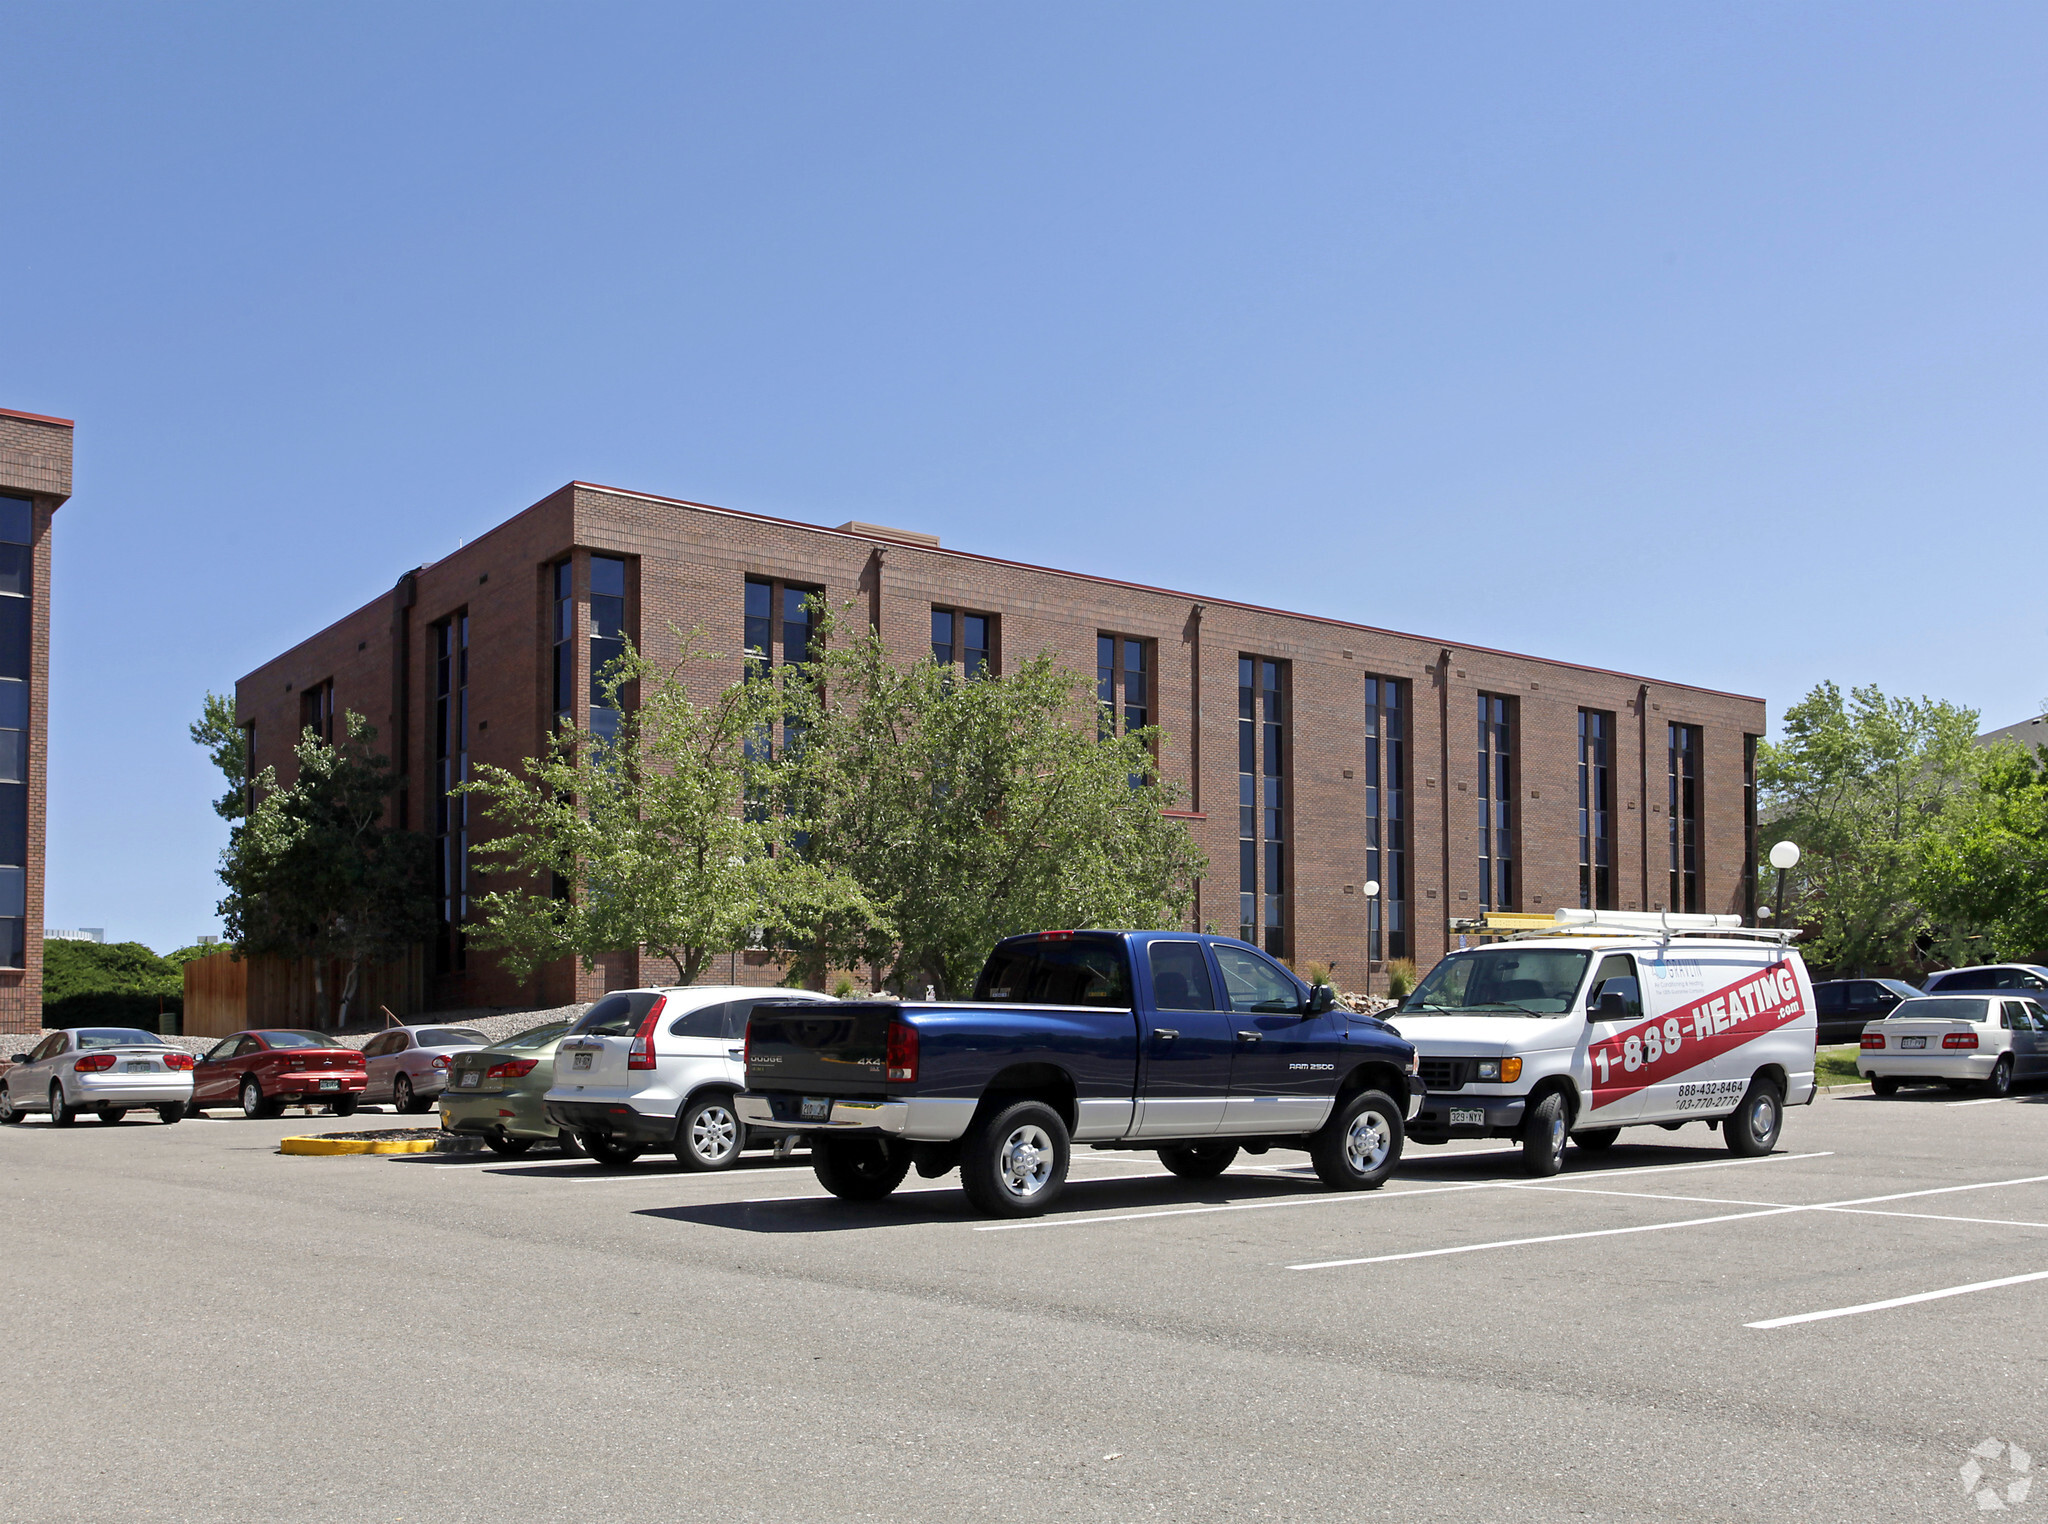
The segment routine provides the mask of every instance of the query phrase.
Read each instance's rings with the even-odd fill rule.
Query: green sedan
[[[546,1116],[541,1100],[550,1088],[557,1045],[570,1029],[571,1022],[556,1022],[537,1027],[484,1048],[455,1055],[439,1104],[442,1128],[458,1133],[482,1136],[495,1152],[508,1156],[522,1155],[538,1143],[559,1143],[567,1152],[582,1152],[575,1137],[561,1133]]]

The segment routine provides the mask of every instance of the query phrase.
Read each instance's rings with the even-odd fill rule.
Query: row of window
[[[0,495],[0,967],[19,968],[25,966],[27,913],[29,715],[33,666],[34,506],[28,498]]]

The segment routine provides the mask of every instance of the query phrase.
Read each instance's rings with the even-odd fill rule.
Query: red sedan
[[[206,1053],[195,1065],[192,1112],[238,1103],[247,1117],[275,1118],[290,1104],[328,1104],[339,1117],[355,1112],[368,1077],[362,1053],[338,1043],[331,1036],[307,1031],[259,1029],[232,1034]]]

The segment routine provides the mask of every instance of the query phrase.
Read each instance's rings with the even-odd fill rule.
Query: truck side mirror
[[[1331,985],[1325,983],[1312,986],[1305,1008],[1305,1014],[1312,1016],[1331,1010],[1335,1004],[1335,991]]]

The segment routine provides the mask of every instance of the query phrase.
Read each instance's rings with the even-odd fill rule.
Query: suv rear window
[[[599,999],[577,1022],[571,1031],[577,1035],[620,1036],[630,1037],[636,1034],[641,1019],[659,996],[655,992],[637,991],[611,994]]]
[[[990,957],[977,984],[975,995],[977,1001],[1127,1008],[1132,1004],[1127,959],[1122,941],[1066,939],[1034,939],[1000,947]]]

